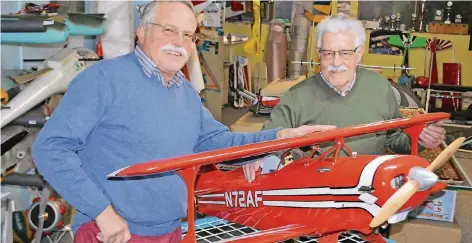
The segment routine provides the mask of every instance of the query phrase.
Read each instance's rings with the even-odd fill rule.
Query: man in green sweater
[[[302,125],[317,124],[336,125],[338,128],[387,120],[401,117],[396,99],[388,82],[383,76],[373,71],[357,67],[360,62],[364,52],[365,30],[360,22],[345,15],[329,16],[317,26],[317,46],[320,58],[321,72],[303,81],[289,89],[272,112],[270,117],[262,129],[269,129],[277,127],[298,127]],[[346,138],[345,141],[348,147],[360,154],[381,154],[385,152],[385,146],[390,147],[394,152],[403,154],[410,153],[410,141],[408,136],[400,130],[392,132],[375,133]],[[435,148],[445,139],[445,129],[439,124],[430,124],[421,132],[420,141],[420,148]],[[243,166],[246,178],[251,182],[255,177],[255,173],[264,162],[260,160]],[[271,159],[272,163],[277,160]],[[270,160],[266,159],[266,164]]]

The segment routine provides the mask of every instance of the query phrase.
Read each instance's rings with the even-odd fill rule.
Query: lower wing
[[[313,233],[313,229],[305,226],[297,225],[289,225],[285,226],[256,232],[221,241],[222,242],[229,242],[227,241],[236,242],[254,242],[263,243],[265,242],[270,243],[282,241],[292,239],[301,236],[307,235]]]

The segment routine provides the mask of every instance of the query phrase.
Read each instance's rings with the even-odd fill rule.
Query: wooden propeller
[[[369,226],[372,228],[377,227],[384,223],[406,203],[420,187],[419,181],[411,179],[392,195],[381,208],[375,217],[374,217]],[[433,172],[442,167],[451,157],[462,145],[466,138],[462,137],[457,139],[442,151],[436,158],[427,168],[429,171]]]

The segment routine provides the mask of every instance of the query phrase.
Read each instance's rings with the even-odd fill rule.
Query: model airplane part
[[[435,38],[431,39],[427,39],[426,43],[426,47],[430,52],[431,50],[431,64],[430,77],[431,83],[438,83],[438,74],[436,57],[436,53],[438,50],[442,50],[453,47],[452,46],[452,42],[449,40],[442,40]]]
[[[51,16],[27,15],[2,15],[2,34],[1,43],[24,44],[50,44],[66,42],[69,36],[94,36],[103,34],[105,31],[105,21],[104,14],[91,14],[69,13],[64,16],[60,15],[49,17]],[[14,28],[20,24],[21,28]]]
[[[402,207],[421,187],[421,180],[410,178],[407,183],[406,183],[388,199],[388,201],[384,203],[383,207],[381,209],[372,221],[369,226],[372,227],[376,227],[384,222],[392,215]],[[461,137],[456,140],[447,147],[443,151],[426,169],[431,173],[443,166],[462,145],[465,139],[466,138]]]
[[[448,113],[430,113],[408,118],[402,118],[342,128],[301,137],[276,140],[142,163],[123,168],[109,174],[109,178],[144,177],[152,174],[173,171],[177,171],[186,182],[188,197],[188,230],[183,242],[195,242],[195,209],[204,214],[257,229],[261,231],[233,239],[237,242],[276,242],[301,236],[320,237],[320,242],[331,242],[344,232],[353,231],[358,232],[361,237],[371,242],[385,242],[375,228],[385,222],[394,223],[404,220],[408,212],[421,204],[432,193],[443,189],[447,186],[444,182],[439,182],[433,171],[441,167],[457,149],[464,140],[459,140],[449,147],[431,164],[417,155],[419,134],[427,124],[450,118]],[[402,129],[412,140],[411,155],[358,155],[344,144],[345,138],[371,133],[383,132],[392,129]],[[255,180],[251,183],[247,181],[241,168],[225,172],[216,168],[214,164],[269,154],[274,152],[283,153],[278,164],[264,163],[262,172],[258,172]],[[309,156],[303,153],[291,153],[294,148],[313,146]],[[334,141],[334,145],[323,152],[318,149],[319,144]],[[342,150],[346,151],[348,156],[343,157],[339,156]],[[294,156],[286,163],[288,156]],[[313,156],[319,152],[320,156]]]
[[[256,0],[252,1],[252,8],[254,16],[254,23],[252,26],[251,34],[251,38],[244,44],[244,49],[247,53],[252,54],[259,56],[261,51],[262,26],[261,25],[261,14],[260,12],[261,4],[259,0]]]
[[[204,11],[207,7],[213,3],[213,1],[212,0],[209,0],[205,1],[201,3],[196,3],[196,1],[192,1],[193,3],[195,13],[198,14]]]
[[[409,34],[395,35],[391,36],[388,41],[388,43],[394,46],[403,48],[404,53],[402,65],[404,65],[408,66],[409,60],[408,56],[410,48],[424,48],[426,44],[426,38],[422,37],[416,36],[411,35],[411,33],[407,33]]]
[[[331,5],[329,2],[324,4],[319,2],[313,4],[313,8],[315,11],[314,15],[311,11],[304,9],[304,16],[312,22],[315,23],[320,23],[322,20],[330,15],[332,6]]]
[[[1,154],[2,156],[7,152],[14,147],[24,139],[29,133],[24,127],[20,126],[9,126],[2,130],[1,141]],[[9,167],[4,164],[2,164],[2,168]]]
[[[231,44],[238,44],[246,42],[249,38],[245,35],[238,35],[233,34],[233,35],[229,36],[231,35],[224,36],[224,44],[229,44],[229,38],[230,36],[232,41]]]
[[[3,88],[0,89],[1,91],[1,104],[7,104],[9,100],[9,95],[7,91]]]
[[[402,66],[409,67],[409,53],[411,48],[424,48],[426,44],[426,38],[417,36],[414,36],[410,33],[406,33],[408,34],[392,35],[387,42],[391,45],[402,48],[404,53],[403,58]],[[408,69],[402,69],[402,73],[397,82],[404,86],[409,87],[414,82],[415,78],[409,74]]]
[[[73,49],[65,48],[57,53],[46,61],[46,65],[53,70],[43,74],[28,84],[28,86],[12,99],[7,105],[10,108],[1,110],[1,126],[2,128],[34,107],[53,95],[58,93],[62,93],[66,91],[71,81],[75,76],[86,68],[88,62],[81,61],[81,58],[85,57],[89,58],[94,56],[98,61],[98,56],[90,50],[82,49]]]

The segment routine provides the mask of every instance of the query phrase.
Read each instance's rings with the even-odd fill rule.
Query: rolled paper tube
[[[196,47],[193,47],[191,55],[189,60],[187,63],[187,67],[190,78],[190,81],[192,86],[198,93],[205,88],[200,64],[198,54]]]
[[[267,65],[268,81],[271,82],[279,78],[285,78],[285,72],[287,60],[287,43],[286,38],[283,27],[279,25],[273,25],[271,32],[271,37],[267,43],[267,49],[265,57],[265,61]]]
[[[44,20],[42,19],[24,19],[2,18],[1,25],[1,32],[24,32],[22,33],[31,32],[46,32],[46,27],[44,24]]]

